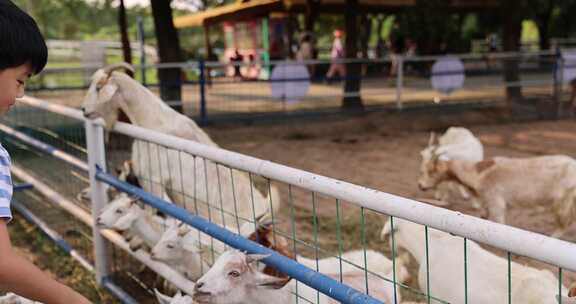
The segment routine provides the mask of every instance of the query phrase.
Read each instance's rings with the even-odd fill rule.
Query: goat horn
[[[430,135],[429,139],[428,146],[432,146],[436,140],[436,134],[435,132],[431,132]]]
[[[135,72],[133,66],[125,62],[119,62],[121,63],[112,64],[105,67],[103,69],[104,72],[109,75],[114,71],[116,70],[123,69],[130,71],[133,73]]]
[[[270,256],[269,254],[247,254],[246,257],[246,264],[249,264],[254,262],[259,261],[266,258]]]
[[[256,222],[259,222],[268,215],[268,208],[267,211],[257,216],[255,219]]]

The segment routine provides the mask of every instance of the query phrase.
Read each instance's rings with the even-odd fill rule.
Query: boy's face
[[[15,102],[17,98],[23,97],[26,83],[30,77],[32,70],[29,64],[25,64],[21,66],[0,70],[0,115],[5,114]]]

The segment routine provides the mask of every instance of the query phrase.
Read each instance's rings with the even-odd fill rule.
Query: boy
[[[5,114],[14,103],[16,98],[23,96],[26,82],[31,75],[36,74],[43,69],[47,61],[47,48],[43,38],[34,20],[8,0],[0,0],[0,115]],[[6,224],[11,219],[10,204],[12,193],[12,183],[10,173],[10,159],[6,150],[0,144],[0,290],[13,292],[25,297],[48,304],[54,303],[79,304],[90,303],[88,300],[68,287],[57,282],[44,273],[30,262],[15,254],[12,248]]]

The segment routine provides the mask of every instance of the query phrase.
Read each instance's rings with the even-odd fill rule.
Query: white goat
[[[198,230],[177,221],[172,221],[155,246],[151,249],[151,258],[158,261],[161,261],[171,266],[176,270],[193,280],[197,279],[210,268],[210,265],[214,262],[213,258],[218,256],[228,248],[226,244],[203,233]],[[228,227],[224,227],[233,232],[237,232],[242,236],[250,238],[255,231],[255,225],[246,221],[239,229]],[[264,216],[255,219],[258,224],[266,227],[273,222],[264,221]]]
[[[194,303],[192,297],[185,295],[181,295],[183,294],[179,291],[178,290],[177,294],[172,297],[170,297],[159,292],[158,290],[154,289],[155,294],[158,301],[158,304],[192,304]]]
[[[143,243],[151,249],[158,241],[168,225],[175,220],[170,218],[164,220],[156,216],[150,214],[143,209],[136,203],[137,199],[122,193],[118,197],[103,208],[102,212],[97,219],[97,224],[103,226],[120,231],[130,231],[128,239],[131,250],[138,250]]]
[[[274,303],[278,304],[295,303],[296,299],[296,281],[292,280],[280,289],[275,288],[279,282],[287,283],[284,279],[268,275],[260,271],[254,266],[254,262],[266,257],[261,255],[250,255],[234,250],[230,250],[223,253],[212,267],[196,284],[194,298],[198,303],[207,304],[226,303],[231,304],[250,303],[255,304]],[[365,293],[366,283],[371,296],[388,303],[394,303],[394,284],[368,273],[368,283],[365,282],[365,275],[363,271],[347,272],[342,274],[343,283]],[[317,291],[303,284],[298,284],[297,293],[299,297],[306,299],[316,299]],[[320,303],[336,303],[338,302],[320,293]],[[324,273],[338,281],[340,276],[337,272],[337,268],[333,266],[331,273]],[[377,273],[383,277],[390,278],[390,273]]]
[[[151,258],[155,260],[161,261],[171,266],[177,271],[181,273],[190,279],[195,281],[203,275],[211,267],[202,256],[205,249],[201,241],[198,237],[199,231],[197,230],[183,229],[174,221],[166,230],[151,251]]]
[[[429,255],[430,295],[435,298],[450,303],[464,303],[465,296],[464,281],[464,258],[463,239],[429,227],[428,231]],[[468,303],[474,304],[485,303],[506,303],[508,298],[508,261],[480,247],[475,241],[467,240],[467,261]],[[556,303],[555,297],[558,292],[558,279],[550,272],[546,270],[540,270],[511,262],[511,278],[512,286],[511,295],[513,304],[551,304]],[[427,277],[425,227],[399,218],[394,218],[394,230],[395,244],[411,253],[419,264],[418,282],[421,290],[427,293]],[[382,237],[390,234],[391,228],[389,220],[382,229]],[[562,294],[566,294],[566,288],[562,286]]]
[[[33,301],[13,293],[9,292],[2,296],[0,296],[0,304],[41,304],[41,302],[39,302]]]
[[[473,161],[481,161],[484,157],[484,153],[482,143],[468,129],[461,127],[450,127],[443,135],[438,138],[437,143],[435,134],[431,133],[430,139],[427,147],[421,151],[422,160],[421,164],[419,181],[426,179],[427,170],[426,169],[431,161],[440,154],[445,160],[454,159],[459,159]],[[435,199],[444,202],[453,202],[456,200],[470,200],[471,196],[465,188],[457,183],[450,181],[446,181],[436,185],[434,195]],[[472,199],[471,204],[477,208],[481,207],[476,201]]]
[[[466,187],[488,213],[488,219],[505,224],[507,204],[515,204],[519,206],[540,205],[547,206],[553,210],[560,226],[552,235],[558,237],[562,235],[576,219],[576,161],[570,157],[558,155],[556,156],[545,156],[519,159],[499,157],[479,162],[456,160],[443,161],[437,158],[430,162],[427,168],[426,179],[421,179],[421,187],[426,188],[432,188],[439,183],[446,180],[454,181]]]
[[[197,230],[172,224],[164,233],[156,245],[152,248],[151,255],[152,259],[164,262],[171,266],[191,279],[196,280],[211,267],[204,261],[210,261],[212,257],[207,254],[211,247],[214,247],[215,256],[218,257],[220,252],[224,252],[225,246],[222,242],[214,239],[211,245],[208,237]],[[365,259],[370,271],[376,273],[391,273],[393,264],[383,255],[372,250],[366,250],[366,257],[363,250],[348,251],[343,255],[342,268],[343,273],[360,271],[364,264]],[[338,258],[326,258],[318,260],[318,268],[321,273],[329,273],[341,268]],[[295,257],[298,262],[312,269],[316,269],[317,264],[315,259],[310,259],[299,255]],[[403,281],[408,278],[408,274],[406,270],[402,265],[404,260],[397,265],[397,276]],[[254,229],[253,224],[246,224],[241,229],[241,235],[249,238]],[[261,240],[259,241],[272,243],[275,240]],[[290,249],[286,248],[281,252],[286,252]],[[282,250],[276,246],[274,250]],[[261,235],[261,237],[268,238],[265,236]]]
[[[255,189],[247,174],[229,169],[184,153],[141,141],[135,141],[132,148],[132,159],[135,172],[145,190],[163,198],[169,197],[174,202],[205,217],[212,217],[212,221],[220,224],[233,223],[240,217],[247,218],[264,213],[271,206],[273,211],[278,211],[279,197],[276,187],[272,187],[268,196],[263,195]],[[109,129],[115,124],[119,107],[125,112],[133,124],[211,146],[217,146],[210,138],[194,121],[172,109],[149,90],[124,73],[113,71],[120,68],[132,70],[132,67],[126,64],[119,64],[100,69],[93,74],[93,79],[83,104],[84,115],[88,118],[103,117]],[[220,208],[226,211],[217,216],[210,215]],[[193,201],[195,206],[189,205]]]

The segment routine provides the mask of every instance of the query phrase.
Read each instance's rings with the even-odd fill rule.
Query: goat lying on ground
[[[554,232],[553,236],[558,237],[562,235],[576,219],[576,161],[570,157],[559,155],[555,156],[545,156],[520,159],[499,157],[478,162],[473,162],[461,160],[453,160],[443,161],[439,156],[429,162],[425,177],[421,179],[421,186],[425,189],[429,189],[443,181],[450,180],[458,183],[467,188],[474,197],[488,213],[488,219],[500,223],[505,223],[507,204],[513,204],[527,206],[531,204],[538,204],[550,207],[553,211],[561,227]]]
[[[132,160],[135,172],[145,190],[161,198],[169,198],[174,202],[206,218],[211,217],[213,222],[230,225],[236,221],[238,217],[247,218],[265,213],[268,208],[276,213],[279,203],[279,197],[276,187],[271,186],[267,196],[256,190],[248,175],[178,151],[163,148],[153,144],[136,140],[132,147]],[[83,104],[84,115],[88,118],[102,117],[106,122],[107,128],[111,128],[117,120],[118,109],[122,109],[133,124],[167,134],[176,136],[210,146],[217,146],[210,138],[194,121],[172,109],[149,90],[127,75],[116,70],[121,68],[132,70],[132,67],[126,64],[119,64],[100,69],[96,71]],[[217,216],[211,216],[215,211],[223,208]]]
[[[481,142],[468,129],[460,127],[450,127],[445,133],[436,140],[435,134],[431,133],[430,139],[427,147],[421,151],[421,155],[422,159],[420,171],[419,186],[421,180],[425,181],[429,163],[435,158],[437,154],[441,154],[445,160],[454,159],[458,159],[472,161],[481,161],[484,157],[483,147]],[[434,187],[434,198],[442,202],[452,202],[462,200],[471,200],[471,204],[478,209],[480,205],[471,197],[466,188],[456,182],[447,180],[440,183]]]
[[[421,291],[427,293],[427,267],[429,268],[430,282],[430,294],[433,298],[452,303],[465,303],[464,256],[463,239],[431,228],[428,229],[428,267],[426,260],[426,238],[424,226],[398,218],[394,218],[394,236],[396,245],[409,251],[419,264],[418,282]],[[483,303],[507,303],[508,295],[508,261],[480,247],[475,241],[467,240],[467,262],[468,303],[474,304]],[[550,272],[546,270],[540,270],[511,262],[512,303],[519,304],[556,304],[555,296],[559,293],[558,279]],[[390,220],[382,229],[382,237],[391,234]],[[567,289],[562,285],[562,294],[566,294]],[[439,303],[435,299],[432,303]]]

